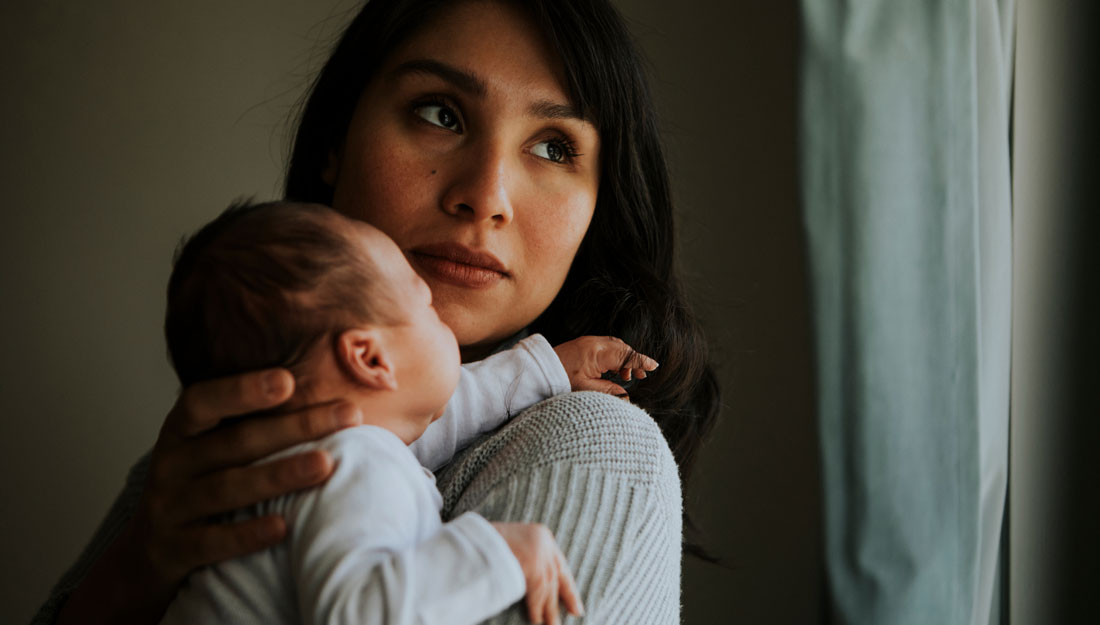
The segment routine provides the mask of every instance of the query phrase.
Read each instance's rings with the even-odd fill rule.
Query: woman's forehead
[[[509,92],[527,91],[529,96],[569,103],[564,71],[560,59],[532,18],[512,3],[489,0],[467,0],[439,11],[390,54],[382,68],[383,80],[404,77],[413,72],[444,69],[432,73],[462,85],[479,94],[502,90]]]

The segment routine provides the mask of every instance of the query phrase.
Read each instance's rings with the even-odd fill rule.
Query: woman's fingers
[[[183,444],[168,453],[181,464],[186,463],[187,475],[197,475],[226,467],[247,465],[273,453],[301,443],[321,438],[338,430],[361,424],[362,413],[350,402],[339,401],[310,406],[290,413],[246,419],[208,433]]]
[[[284,538],[287,530],[284,519],[276,516],[266,516],[235,523],[207,525],[191,529],[182,536],[178,546],[180,552],[176,557],[182,561],[190,561],[191,569],[251,553],[276,544]]]
[[[287,400],[294,391],[294,379],[286,369],[272,369],[194,383],[184,389],[165,421],[163,430],[179,436],[191,436],[214,427],[225,418],[273,408]]]
[[[191,482],[178,500],[175,516],[182,519],[200,519],[229,511],[273,498],[321,483],[331,474],[333,463],[331,455],[319,450],[309,452],[258,465],[229,469],[209,474]]]
[[[136,542],[158,575],[172,586],[198,566],[257,551],[283,540],[287,528],[281,518],[269,517],[228,524],[211,520],[227,512],[325,482],[333,470],[333,459],[325,451],[315,450],[256,465],[257,461],[274,453],[360,423],[362,414],[347,401],[309,406],[288,413],[251,416],[227,424],[226,419],[275,408],[288,400],[294,389],[294,379],[285,369],[274,369],[201,382],[186,388],[165,420],[150,461],[149,473],[134,525]]]
[[[140,533],[142,548],[158,575],[174,585],[196,567],[253,552],[277,543],[286,535],[285,521],[277,517],[267,517],[231,524],[211,522],[210,517],[322,482],[332,473],[333,461],[327,453],[318,450],[263,464],[214,472],[202,477],[182,480],[162,479],[152,471],[137,518],[144,531]]]

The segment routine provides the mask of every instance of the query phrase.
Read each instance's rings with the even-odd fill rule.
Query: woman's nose
[[[509,160],[502,150],[490,148],[482,148],[474,155],[467,153],[457,155],[453,177],[442,199],[442,209],[449,214],[477,222],[490,222],[495,227],[506,225],[513,220],[513,210],[509,188],[512,181]]]

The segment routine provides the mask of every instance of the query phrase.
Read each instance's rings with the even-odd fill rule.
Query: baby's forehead
[[[338,216],[346,225],[346,231],[370,243],[377,244],[384,241],[393,243],[387,235],[377,228],[366,222],[341,215]]]
[[[341,216],[341,222],[339,226],[342,232],[350,241],[359,246],[370,260],[376,263],[384,263],[386,259],[392,252],[397,251],[396,245],[390,237],[375,227],[365,222]]]

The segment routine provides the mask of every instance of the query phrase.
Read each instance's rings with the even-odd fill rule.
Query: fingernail
[[[358,408],[351,404],[343,402],[339,402],[332,408],[333,421],[336,426],[342,428],[360,424],[360,414]]]
[[[274,371],[265,375],[263,379],[263,390],[268,396],[277,397],[281,397],[286,394],[287,386],[287,376],[279,371]]]

